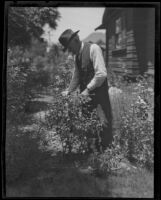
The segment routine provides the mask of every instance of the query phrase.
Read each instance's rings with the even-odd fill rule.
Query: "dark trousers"
[[[103,126],[103,130],[100,132],[99,137],[93,138],[89,138],[89,148],[95,146],[98,152],[103,151],[112,143],[113,138],[112,131],[112,115],[110,102],[108,94],[107,95],[103,94],[105,96],[101,97],[101,95],[92,95],[91,97],[91,101],[90,101],[83,106],[84,107],[84,111],[83,112],[85,113],[87,108],[88,113],[89,112],[93,112],[91,111],[96,108],[99,119],[101,122]]]

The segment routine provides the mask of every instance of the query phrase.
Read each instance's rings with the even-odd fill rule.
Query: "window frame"
[[[115,28],[114,39],[115,37],[114,47],[113,51],[117,51],[125,53],[126,47],[126,36],[123,34],[127,34],[126,33],[125,18],[124,13],[120,13],[122,14],[116,17],[118,18],[115,18]],[[119,35],[122,35],[119,37],[123,37],[121,39],[122,41],[123,39],[122,44],[118,45],[117,43]],[[120,22],[119,21],[118,24],[120,23],[119,27],[120,26],[118,29],[117,26],[117,20],[120,20]]]

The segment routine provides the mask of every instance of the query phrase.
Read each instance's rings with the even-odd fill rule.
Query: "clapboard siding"
[[[125,44],[126,54],[122,55],[118,57],[116,57],[112,55],[114,51],[115,43],[114,45],[115,39],[114,41],[114,36],[110,36],[112,37],[109,39],[109,48],[108,59],[109,67],[110,67],[115,71],[119,73],[127,73],[138,74],[139,72],[139,68],[137,56],[135,42],[133,30],[129,30],[131,31],[126,31],[126,40]]]
[[[155,16],[154,9],[145,9],[143,13],[141,9],[133,8],[125,8],[115,11],[115,15],[113,15],[114,10],[115,9],[111,10],[111,16],[110,13],[110,9],[108,13],[109,19],[107,19],[106,28],[106,44],[107,50],[106,54],[107,66],[113,69],[113,71],[120,73],[133,75],[137,75],[141,73],[146,71],[150,71],[150,74],[154,69],[154,37],[155,29],[154,31],[155,25]],[[125,17],[125,26],[123,31],[125,36],[122,48],[122,50],[117,50],[115,46],[115,21],[120,17]]]

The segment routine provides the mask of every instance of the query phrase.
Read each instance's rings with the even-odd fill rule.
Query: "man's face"
[[[68,51],[72,53],[73,54],[78,54],[79,50],[79,45],[80,47],[78,39],[76,37],[74,38],[73,38],[68,47]]]

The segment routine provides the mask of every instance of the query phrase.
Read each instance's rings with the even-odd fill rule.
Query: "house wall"
[[[140,72],[143,73],[148,70],[148,65],[150,64],[152,68],[152,66],[154,63],[154,46],[155,22],[155,13],[154,8],[136,8],[138,9],[134,9],[134,30],[136,43],[137,53],[139,61],[140,67]]]
[[[136,50],[134,35],[134,31],[132,30],[133,24],[133,9],[124,9],[124,11],[122,12],[120,12],[111,19],[109,21],[107,24],[107,31],[106,36],[109,37],[108,47],[107,49],[109,50],[107,56],[108,64],[110,68],[118,73],[122,73],[124,74],[128,73],[133,74],[138,74],[139,72],[138,62]],[[125,19],[125,30],[124,28],[125,36],[125,44],[122,50],[115,50],[115,21],[120,17],[124,17]]]
[[[147,41],[146,45],[147,53],[147,62],[146,60],[148,67],[148,73],[150,74],[154,74],[154,70],[155,58],[155,8],[151,8],[150,10],[149,8],[148,17],[147,36]]]
[[[106,45],[108,50],[106,53],[106,60],[110,68],[115,71],[119,73],[127,73],[132,75],[136,75],[147,71],[148,64],[154,72],[153,63],[154,65],[154,37],[155,31],[154,8],[128,8],[123,10],[123,12],[119,12],[116,14],[106,22]],[[115,22],[120,16],[125,17],[125,43],[124,50],[120,51],[114,49],[115,43]],[[109,15],[110,17],[110,12]]]

